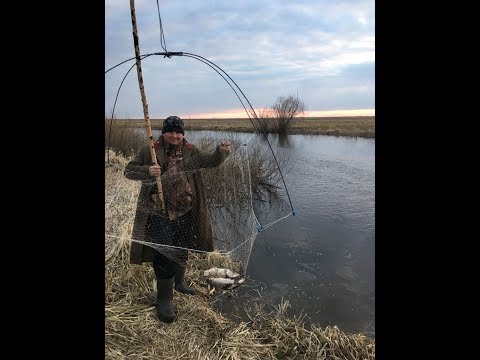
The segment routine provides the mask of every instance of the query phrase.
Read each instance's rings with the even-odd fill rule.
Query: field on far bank
[[[375,138],[375,116],[353,116],[351,117],[306,117],[302,119],[294,119],[289,134],[319,135],[348,136],[357,137]],[[185,130],[208,130],[234,132],[254,132],[254,127],[250,119],[246,118],[232,118],[228,119],[183,119],[185,123]],[[133,119],[131,120],[124,120],[129,126],[145,126],[145,119]],[[161,129],[163,121],[163,119],[150,119],[152,129]]]

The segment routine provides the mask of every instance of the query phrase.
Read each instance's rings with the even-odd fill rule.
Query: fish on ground
[[[217,277],[213,278],[208,278],[206,279],[209,284],[215,288],[220,289],[226,290],[230,290],[234,289],[244,283],[245,279],[244,278],[234,279],[228,278]]]
[[[232,271],[232,270],[224,268],[214,267],[204,271],[204,276],[207,277],[206,281],[213,287],[217,289],[230,290],[234,289],[245,282],[245,278],[238,273]]]
[[[226,278],[234,279],[241,278],[241,275],[229,269],[214,267],[204,271],[204,275],[205,277]]]

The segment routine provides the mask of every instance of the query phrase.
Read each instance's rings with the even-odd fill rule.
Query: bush
[[[250,176],[252,192],[256,199],[261,199],[265,200],[271,196],[276,196],[278,187],[281,180],[279,169],[271,152],[267,147],[261,145],[259,140],[249,143],[249,149],[248,158],[250,169]],[[242,159],[235,160],[231,157],[219,168],[211,169],[204,174],[204,180],[211,186],[210,190],[212,194],[219,194],[219,198],[223,192],[224,182],[220,182],[216,181],[226,176],[237,181],[243,178],[242,171],[247,171],[247,169],[242,170],[241,168],[246,166],[246,163],[239,163]],[[211,136],[203,136],[194,142],[200,148],[208,151],[213,152],[219,140]],[[230,138],[232,154],[238,152],[243,145],[243,141],[231,134]],[[279,157],[277,153],[277,160],[281,169],[285,168],[288,162],[288,157],[284,154]],[[242,184],[232,184],[237,189],[241,188]]]
[[[270,133],[287,134],[292,124],[293,118],[303,117],[305,110],[305,106],[302,100],[297,97],[291,96],[286,97],[279,97],[274,105],[269,109],[264,109],[259,112],[258,121],[263,132],[266,133]]]

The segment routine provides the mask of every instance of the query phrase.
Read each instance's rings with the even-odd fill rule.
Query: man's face
[[[166,142],[171,145],[177,145],[181,144],[182,140],[183,140],[184,136],[182,133],[174,131],[168,131],[163,134],[163,136]]]

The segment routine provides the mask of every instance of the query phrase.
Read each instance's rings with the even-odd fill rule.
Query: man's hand
[[[158,165],[153,165],[149,167],[149,175],[155,177],[157,177],[161,175],[161,169],[159,165],[157,164]]]
[[[231,143],[227,140],[222,140],[220,143],[219,148],[220,146],[220,151],[226,154],[227,155],[229,154],[231,147]]]

